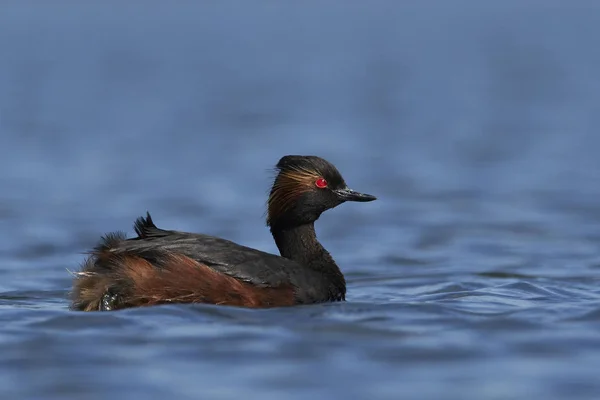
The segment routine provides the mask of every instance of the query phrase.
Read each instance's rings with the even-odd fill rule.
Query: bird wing
[[[151,260],[158,258],[160,252],[181,254],[208,266],[218,272],[226,274],[240,280],[257,285],[273,287],[285,284],[299,285],[302,277],[306,272],[298,263],[280,256],[237,244],[228,240],[208,235],[160,229],[153,222],[149,214],[145,218],[139,217],[135,224],[135,230],[139,237],[123,241],[115,250],[130,251],[144,255]],[[154,262],[155,266],[161,264]]]

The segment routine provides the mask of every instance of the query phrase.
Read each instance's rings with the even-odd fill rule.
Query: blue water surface
[[[14,1],[3,1],[0,12],[0,398],[13,400],[118,399],[457,399],[600,399],[600,334],[600,3],[591,1],[307,1],[299,2],[255,1]],[[278,252],[263,219],[273,164],[284,154],[316,154],[336,164],[352,188],[379,196],[374,203],[346,204],[324,214],[317,224],[318,236],[340,265],[348,281],[348,302],[267,310],[253,310],[207,305],[172,305],[107,313],[69,312],[70,270],[77,270],[87,252],[106,231],[123,230],[132,235],[132,221],[149,210],[160,227],[214,234],[269,252]]]

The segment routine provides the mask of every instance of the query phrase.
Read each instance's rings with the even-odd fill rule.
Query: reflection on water
[[[600,391],[596,376],[600,303],[600,186],[594,184],[600,172],[598,121],[600,53],[595,51],[600,19],[599,7],[592,2],[563,5],[538,2],[404,4],[400,2],[325,4],[176,3],[85,3],[65,1],[53,4],[8,2],[0,14],[0,228],[0,354],[0,397],[22,399],[186,398],[330,398],[334,397],[447,399],[566,398],[598,399]],[[67,311],[70,274],[102,233],[117,229],[130,231],[133,220],[148,209],[161,227],[215,234],[268,251],[277,252],[262,219],[271,166],[284,154],[318,154],[337,164],[351,187],[379,196],[368,208],[347,204],[324,215],[317,225],[318,235],[342,267],[349,283],[348,302],[277,310],[249,310],[201,305],[168,306],[111,313],[80,314]]]

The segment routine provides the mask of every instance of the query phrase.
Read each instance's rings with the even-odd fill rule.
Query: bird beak
[[[332,191],[337,195],[340,200],[345,201],[367,202],[371,201],[376,200],[376,197],[371,195],[358,192],[353,190],[346,187],[346,188],[336,190]]]

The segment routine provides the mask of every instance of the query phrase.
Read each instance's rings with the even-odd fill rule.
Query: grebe
[[[344,276],[329,253],[317,240],[313,224],[323,212],[347,201],[372,202],[376,197],[350,190],[334,165],[319,157],[287,155],[281,158],[276,166],[277,173],[268,199],[267,222],[281,256],[264,252],[213,236],[160,229],[154,224],[150,215],[138,218],[134,226],[137,237],[127,239],[123,233],[110,233],[104,236],[98,246],[93,249],[79,272],[75,272],[71,309],[83,311],[105,311],[170,303],[205,303],[249,307],[274,307],[345,300],[346,286]]]

